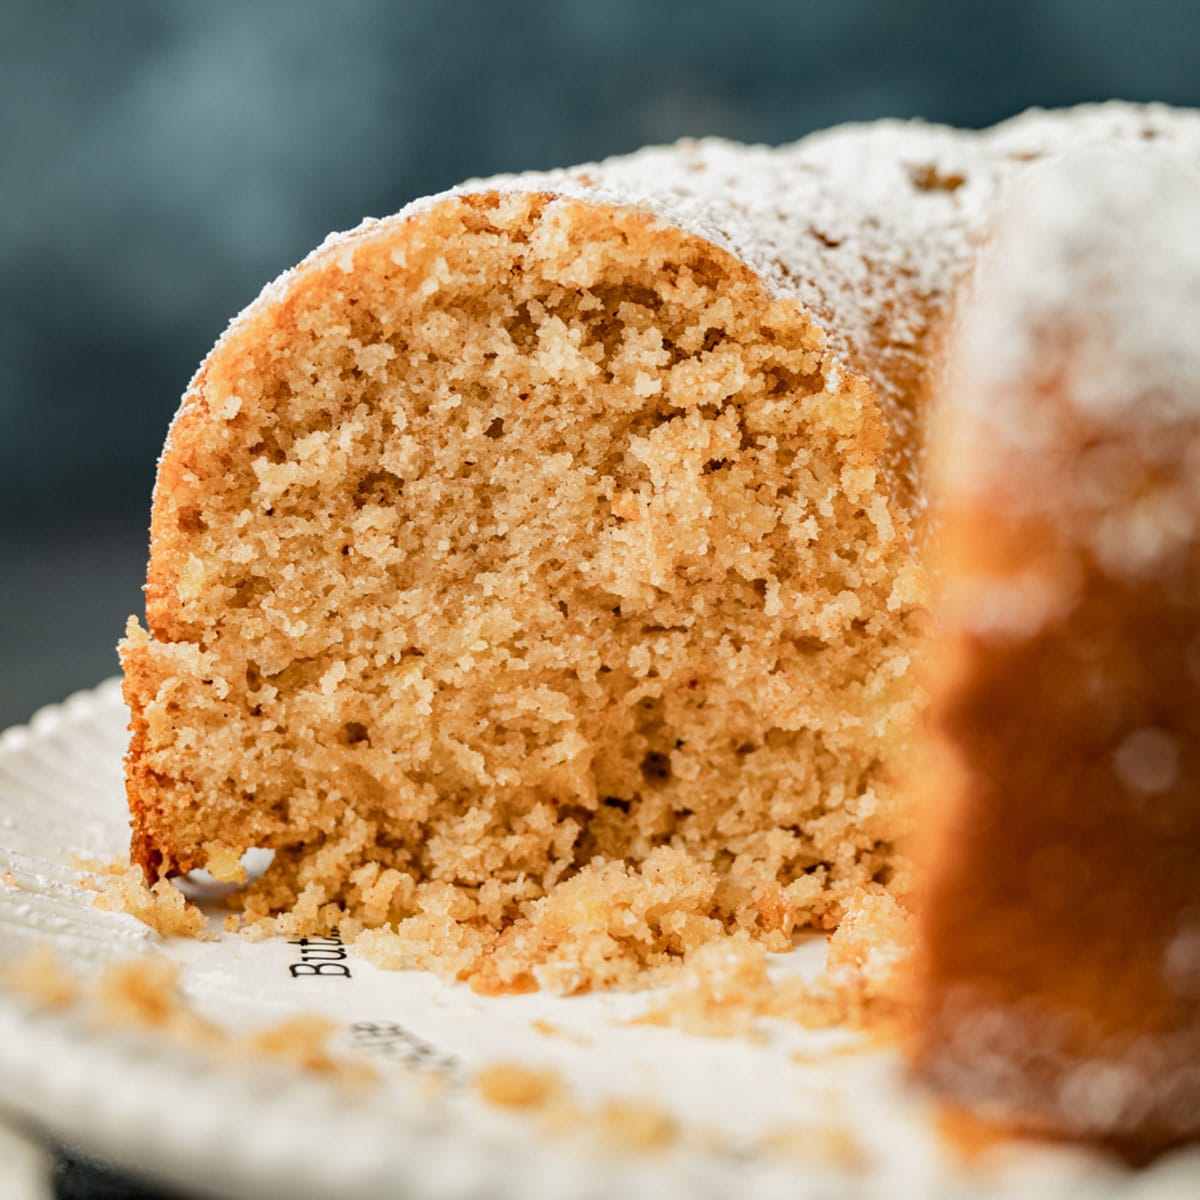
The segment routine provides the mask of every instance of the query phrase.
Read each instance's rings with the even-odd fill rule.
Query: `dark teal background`
[[[472,175],[581,161],[684,135],[711,133],[775,143],[842,120],[915,115],[967,125],[985,125],[1032,104],[1055,105],[1114,96],[1200,104],[1200,5],[1194,0],[1010,0],[994,3],[917,0],[745,0],[740,4],[699,0],[489,0],[217,0],[66,3],[0,0],[0,726],[116,670],[112,646],[138,597],[153,468],[169,418],[195,366],[232,314],[326,234]]]

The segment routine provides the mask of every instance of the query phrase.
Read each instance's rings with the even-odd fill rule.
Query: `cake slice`
[[[928,574],[922,558],[924,399],[937,364],[938,334],[996,194],[1031,161],[1082,141],[1170,143],[1188,123],[1167,110],[1122,105],[1024,118],[985,135],[890,121],[832,131],[777,150],[705,140],[583,168],[473,183],[331,240],[271,287],[231,325],[195,376],[165,447],[155,491],[145,630],[132,624],[122,650],[133,733],[126,767],[135,857],[151,878],[201,867],[233,880],[247,848],[274,850],[270,871],[239,897],[248,918],[294,933],[390,929],[390,961],[450,964],[485,990],[612,983],[737,928],[784,950],[799,925],[835,926],[859,888],[906,886],[900,845],[910,819],[899,776],[923,701],[915,664],[928,632]]]
[[[931,481],[943,521],[933,560],[942,577],[940,652],[932,684],[932,754],[917,776],[927,834],[920,918],[919,1069],[945,1095],[1008,1126],[1103,1139],[1140,1154],[1200,1135],[1200,337],[1200,177],[1195,164],[1147,150],[1135,157],[1093,151],[1033,173],[1001,216],[963,301],[949,346],[944,402],[934,423]]]

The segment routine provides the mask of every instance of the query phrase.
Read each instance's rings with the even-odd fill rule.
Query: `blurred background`
[[[472,175],[579,162],[686,135],[713,133],[754,141],[783,142],[828,124],[895,114],[980,127],[1028,107],[1119,96],[1200,105],[1200,6],[1193,0],[959,0],[741,0],[344,0],[338,4],[291,0],[127,0],[109,4],[0,0],[0,721],[0,728],[117,670],[113,646],[140,597],[153,466],[170,418],[193,369],[231,316],[326,234]]]

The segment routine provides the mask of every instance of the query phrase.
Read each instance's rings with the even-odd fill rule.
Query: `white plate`
[[[155,952],[181,963],[183,992],[198,1013],[232,1030],[268,1024],[299,1012],[321,1012],[339,1022],[341,1048],[370,1056],[381,1070],[381,1084],[361,1094],[278,1066],[217,1062],[143,1032],[98,1032],[79,1014],[54,1014],[0,994],[0,1106],[127,1168],[221,1197],[488,1197],[492,1200],[587,1197],[672,1199],[806,1197],[950,1197],[1193,1198],[1200,1193],[1200,1151],[1181,1152],[1138,1174],[1085,1151],[1016,1145],[971,1168],[954,1158],[935,1131],[932,1110],[905,1082],[901,1065],[891,1054],[827,1054],[845,1037],[767,1021],[764,1040],[695,1038],[671,1029],[629,1023],[650,1003],[645,993],[560,998],[542,995],[485,999],[420,972],[381,972],[347,953],[343,971],[312,973],[302,945],[224,935],[216,942],[160,939],[131,917],[99,910],[70,862],[74,854],[109,860],[126,852],[127,837],[121,769],[127,717],[114,681],[39,713],[30,725],[0,734],[0,874],[11,869],[19,887],[0,890],[0,961],[50,942],[66,965],[85,973],[113,960]],[[584,1109],[608,1099],[647,1101],[674,1114],[686,1134],[677,1147],[653,1155],[618,1152],[583,1133],[549,1133],[535,1117],[501,1111],[480,1101],[470,1083],[476,1070],[497,1060],[553,1067]],[[833,1127],[846,1129],[860,1150],[855,1163],[788,1158],[760,1149],[770,1132]],[[813,970],[823,949],[816,940],[772,965],[779,972]],[[423,1073],[445,1072],[449,1085],[433,1096]],[[719,1132],[717,1149],[698,1148],[704,1130]],[[563,1031],[553,1037],[535,1027],[535,1020]]]
[[[0,1195],[6,1200],[51,1200],[50,1169],[47,1155],[43,1148],[19,1134],[13,1129],[0,1125]]]

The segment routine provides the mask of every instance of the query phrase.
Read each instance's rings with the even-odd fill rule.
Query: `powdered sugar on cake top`
[[[980,271],[987,284],[973,304],[965,304],[963,320],[974,384],[965,399],[982,405],[982,397],[1038,371],[1047,324],[1074,332],[1070,386],[1062,389],[1076,410],[1096,423],[1165,422],[1193,416],[1200,406],[1200,247],[1200,164],[1149,149],[1132,155],[1127,148],[1091,147],[1033,172],[1017,187],[998,222],[997,235],[981,252]],[[1011,417],[1022,415],[1017,406],[989,406],[997,434],[1010,441],[1034,432]]]
[[[1051,519],[1064,537],[1089,549],[1110,574],[1142,576],[1197,537],[1200,393],[1200,172],[1195,161],[1160,151],[1157,139],[1131,153],[1129,147],[1092,146],[1034,170],[1015,188],[979,258],[974,285],[959,314],[946,397],[965,443],[947,448],[950,485],[959,493],[1002,498],[1007,510]]]
[[[455,195],[489,192],[549,192],[566,199],[643,210],[729,251],[760,275],[777,295],[794,297],[823,329],[833,362],[867,377],[884,405],[906,491],[920,504],[918,398],[925,392],[933,342],[1003,189],[1031,163],[1091,143],[1131,146],[1152,144],[1200,162],[1200,113],[1116,102],[1053,112],[1032,111],[980,134],[909,120],[841,126],[775,149],[714,139],[687,141],[569,169],[476,180],[408,205],[391,218],[365,221],[353,231],[329,236],[305,261],[270,284],[226,332],[282,298],[298,274],[331,257],[349,271],[356,243],[411,220]]]

